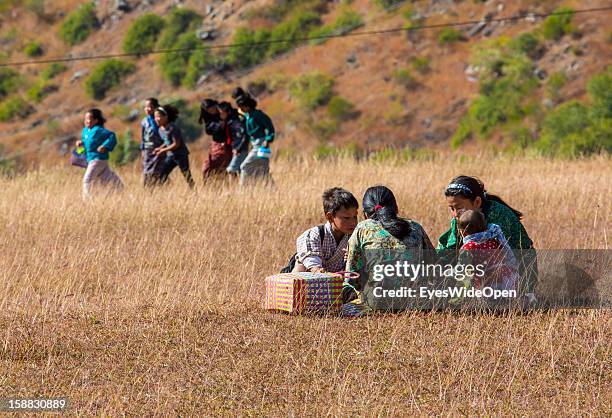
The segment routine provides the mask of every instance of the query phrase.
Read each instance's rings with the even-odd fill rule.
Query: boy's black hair
[[[334,187],[324,191],[322,196],[324,212],[334,214],[342,209],[359,208],[358,200],[348,191],[339,187]]]
[[[471,235],[476,233],[485,231],[487,228],[487,224],[486,219],[484,213],[478,210],[466,210],[460,215],[459,220],[459,229],[463,232],[464,236]]]
[[[150,102],[153,108],[156,108],[160,106],[158,99],[153,97],[150,97],[146,99],[145,102]]]

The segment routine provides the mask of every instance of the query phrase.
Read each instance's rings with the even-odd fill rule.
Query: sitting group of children
[[[297,238],[296,253],[282,272],[342,272],[346,270],[347,253],[349,239],[356,227],[359,205],[353,194],[343,188],[335,187],[323,192],[323,208],[327,223],[309,229]],[[479,210],[466,210],[458,214],[458,229],[463,241],[458,258],[459,262],[485,266],[483,275],[473,277],[470,285],[476,288],[490,287],[500,290],[512,290],[517,288],[519,277],[517,261],[500,227],[495,224],[487,224],[484,213]]]

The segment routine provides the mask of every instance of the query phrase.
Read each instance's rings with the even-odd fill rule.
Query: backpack
[[[294,253],[290,258],[287,265],[282,269],[281,269],[280,273],[288,273],[292,272],[295,266],[297,253]],[[321,246],[323,242],[325,235],[325,224],[320,224],[322,225],[318,225]]]

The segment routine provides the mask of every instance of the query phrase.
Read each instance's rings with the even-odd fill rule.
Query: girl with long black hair
[[[400,310],[406,308],[408,301],[404,298],[389,298],[380,296],[381,287],[387,289],[400,289],[405,285],[401,280],[379,281],[375,274],[376,266],[384,262],[407,261],[416,265],[423,263],[435,263],[435,253],[434,248],[427,234],[420,224],[412,220],[399,216],[397,203],[393,192],[385,186],[375,186],[367,189],[363,198],[363,211],[366,219],[358,224],[349,240],[347,257],[346,270],[350,272],[356,272],[360,274],[360,279],[356,281],[347,280],[343,294],[344,301],[348,302],[358,294],[350,290],[361,292],[364,303],[371,309],[380,310]]]

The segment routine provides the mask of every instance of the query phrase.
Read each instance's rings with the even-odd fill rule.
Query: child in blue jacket
[[[76,143],[77,148],[83,146],[85,150],[87,162],[87,168],[83,180],[83,198],[88,200],[91,196],[92,188],[95,184],[109,185],[118,190],[123,189],[123,184],[118,175],[111,170],[108,162],[109,154],[115,147],[117,143],[115,133],[104,128],[106,120],[100,109],[91,109],[86,112],[84,120],[84,127],[82,131],[82,139]]]

